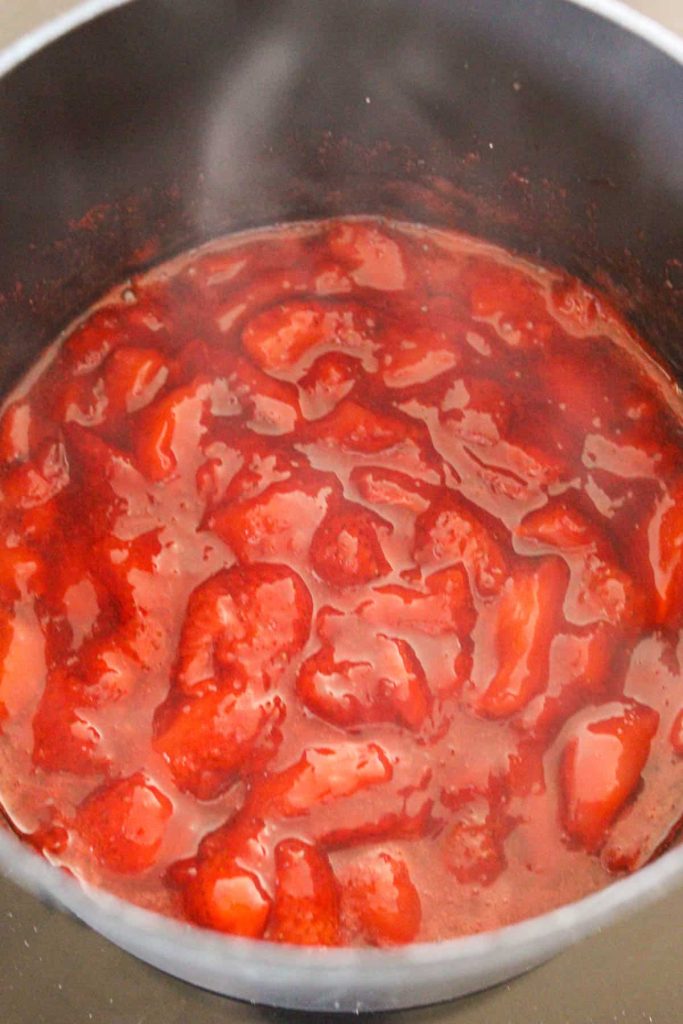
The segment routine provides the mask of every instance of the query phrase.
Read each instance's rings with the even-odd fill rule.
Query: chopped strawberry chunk
[[[603,621],[573,633],[559,633],[552,642],[549,678],[550,685],[547,691],[531,701],[524,716],[523,724],[537,736],[546,736],[552,733],[589,699],[604,697],[617,648],[617,631]]]
[[[318,419],[333,410],[338,404],[354,387],[362,374],[362,366],[357,358],[337,352],[328,352],[317,359],[299,383],[302,395],[302,406],[308,419]]]
[[[484,378],[470,377],[456,380],[445,395],[441,405],[443,422],[453,434],[464,441],[486,445],[494,444],[505,436],[510,417],[510,405],[502,386],[493,380]]]
[[[173,699],[156,711],[153,746],[168,764],[176,784],[183,792],[189,792],[201,800],[210,800],[225,792],[243,771],[251,772],[265,765],[275,753],[281,739],[279,727],[284,717],[284,705],[279,697],[257,699],[249,693],[238,695],[212,692],[198,698]]]
[[[10,404],[5,410],[0,418],[0,464],[7,464],[26,461],[30,455],[34,414],[28,400],[18,400]]]
[[[318,442],[322,440],[343,450],[372,454],[391,448],[399,444],[407,438],[409,428],[397,419],[369,409],[350,399],[344,399],[330,414],[310,425],[310,436]]]
[[[141,470],[148,479],[155,482],[169,479],[196,449],[199,439],[206,429],[204,422],[210,411],[212,385],[209,379],[200,377],[190,384],[176,389],[142,410],[138,417],[135,432],[135,447],[137,462]]]
[[[398,242],[387,233],[373,226],[356,221],[333,227],[328,236],[328,245],[331,255],[347,268],[349,275],[357,286],[385,291],[397,291],[405,287],[407,279],[407,273],[402,250]]]
[[[45,638],[35,616],[22,604],[14,608],[0,607],[0,734],[2,719],[10,717],[14,718],[34,708],[43,690],[45,672]]]
[[[319,716],[341,726],[360,724],[364,722],[397,720],[410,729],[419,729],[429,712],[430,696],[422,667],[407,642],[378,635],[366,651],[366,661],[336,660],[333,646],[327,644],[305,662],[300,671],[297,683],[297,692],[305,704]]]
[[[355,467],[351,473],[351,479],[362,498],[370,503],[384,505],[416,514],[426,511],[435,489],[403,473],[378,467]]]
[[[31,546],[23,544],[17,544],[12,546],[0,545],[0,594],[5,602],[13,602],[27,592],[34,594],[43,594],[46,583],[46,578],[44,560]]]
[[[407,864],[403,858],[384,852],[378,852],[367,855],[354,863],[343,882],[342,898],[345,912],[368,941],[379,946],[404,944],[413,941],[417,936],[421,925],[422,913],[420,898],[411,878]]]
[[[271,900],[257,875],[243,867],[230,857],[212,859],[198,866],[195,876],[189,881],[184,893],[184,907],[189,918],[199,924],[220,931],[249,938],[260,938],[265,930],[271,906]]]
[[[416,326],[402,327],[392,326],[384,332],[381,338],[382,352],[380,362],[381,378],[386,387],[395,389],[427,384],[444,373],[454,369],[460,363],[460,357],[451,337],[447,331]]]
[[[148,405],[154,400],[168,378],[168,363],[157,350],[125,346],[119,348],[111,354],[104,369],[104,388],[111,412],[117,415],[136,412]]]
[[[27,510],[45,505],[62,492],[70,483],[69,463],[64,445],[58,441],[45,441],[34,458],[12,468],[2,481],[2,496],[14,508]]]
[[[176,686],[188,695],[198,695],[229,686],[239,690],[257,679],[273,682],[295,654],[303,648],[309,636],[312,613],[312,599],[300,576],[282,566],[263,564],[224,570],[200,585],[190,597],[180,640],[179,657],[174,679]]]
[[[70,334],[64,343],[63,352],[75,375],[85,374],[97,368],[122,338],[123,310],[113,306],[107,306],[99,309],[92,314]]]
[[[77,810],[73,824],[101,866],[111,871],[124,874],[137,874],[149,870],[156,862],[163,840],[166,826],[173,813],[171,801],[140,772],[128,778],[109,783],[90,794]]]
[[[674,750],[678,755],[683,754],[683,707],[677,714],[672,725],[670,735],[671,743]]]
[[[586,358],[582,355],[557,354],[551,359],[543,361],[538,370],[543,385],[563,416],[587,430],[606,424],[610,421],[610,411],[614,397],[614,378],[610,379],[608,365],[601,365],[599,359],[592,360],[590,372],[586,372]]]
[[[233,550],[240,561],[248,563],[270,559],[285,561],[300,556],[310,548],[312,537],[325,514],[335,485],[327,477],[312,473],[299,473],[288,481],[271,485],[261,494],[237,504],[230,502],[218,508],[209,518],[209,525]]]
[[[420,515],[416,521],[413,550],[415,559],[420,565],[435,567],[463,563],[480,593],[489,594],[497,592],[505,581],[507,574],[505,559],[502,550],[493,533],[469,504],[453,492],[448,492],[433,502],[428,510]]]
[[[291,383],[275,380],[255,367],[245,359],[238,359],[227,379],[230,389],[250,418],[247,426],[258,434],[271,435],[288,434],[295,430],[301,419],[301,414],[296,387]]]
[[[523,350],[544,349],[558,330],[548,311],[548,300],[540,284],[522,271],[512,266],[492,261],[479,261],[474,264],[470,294],[470,307],[473,316],[492,321],[496,326],[501,337],[510,348]]]
[[[81,681],[68,674],[65,670],[57,670],[48,675],[44,692],[33,720],[33,760],[36,765],[46,771],[69,772],[78,775],[87,775],[103,771],[107,766],[107,759],[101,751],[102,736],[92,723],[87,720],[88,694]]]
[[[93,545],[90,562],[91,572],[107,590],[117,603],[120,614],[134,616],[138,609],[138,593],[143,573],[149,579],[158,569],[158,559],[162,551],[159,527],[126,540],[122,540],[113,533],[105,535]]]
[[[307,814],[312,808],[327,802],[351,796],[360,790],[389,781],[393,773],[390,761],[380,745],[348,742],[326,747],[308,749],[297,762],[281,772],[266,778],[253,787],[251,805],[257,813],[270,813],[285,817],[295,817]]]
[[[550,646],[561,610],[567,581],[562,565],[552,558],[540,563],[537,569],[522,569],[513,574],[501,594],[494,629],[494,640],[498,663],[495,674],[486,687],[475,699],[475,707],[480,713],[494,718],[505,717],[521,709],[547,685]]]
[[[452,633],[463,637],[471,631],[476,618],[467,576],[459,565],[432,574],[427,580],[425,593],[410,588],[392,585],[374,589],[369,599],[361,604],[358,610],[364,620],[390,630],[413,630],[429,636],[445,636]]]
[[[392,531],[390,525],[361,506],[345,503],[330,511],[320,525],[313,537],[310,552],[311,564],[320,578],[333,587],[355,586],[372,581],[389,572],[391,568],[384,555],[378,532]]]
[[[671,490],[666,492],[656,506],[648,528],[649,550],[649,560],[653,570],[656,596],[656,618],[658,623],[678,624],[683,606],[683,479],[679,479]]]
[[[568,597],[569,615],[580,624],[601,619],[614,625],[635,626],[641,625],[646,612],[646,602],[644,596],[640,594],[633,579],[617,565],[615,555],[608,541],[596,526],[566,499],[554,499],[542,508],[529,514],[517,529],[518,536],[556,550],[565,556],[572,570],[572,583]]]
[[[502,872],[506,863],[499,826],[495,819],[490,803],[486,798],[473,796],[461,804],[456,813],[456,819],[448,828],[442,840],[442,853],[447,869],[463,884],[474,883],[485,885],[491,884]]]
[[[372,355],[374,344],[372,339],[373,325],[371,316],[357,307],[346,305],[332,305],[319,302],[293,300],[272,307],[259,314],[248,323],[242,334],[242,342],[246,351],[259,366],[267,372],[289,370],[305,359],[309,363],[314,355],[327,348],[368,357]]]
[[[608,829],[637,786],[648,757],[651,741],[657,730],[660,716],[652,709],[643,705],[607,705],[600,715],[600,708],[589,722],[578,727],[567,743],[562,758],[561,781],[564,803],[563,821],[566,831],[590,852],[596,852],[603,842]]]
[[[268,936],[276,941],[300,945],[323,946],[339,945],[340,938],[339,905],[338,887],[328,859],[324,853],[309,843],[296,839],[288,839],[279,843],[275,851],[276,886],[272,910],[268,928]]]
[[[598,547],[602,542],[599,529],[592,523],[566,498],[549,500],[543,507],[530,513],[521,523],[517,529],[517,535],[527,540],[533,540],[549,547],[556,548],[564,552],[580,551],[591,546]]]

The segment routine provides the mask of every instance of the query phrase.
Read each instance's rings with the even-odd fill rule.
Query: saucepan
[[[465,230],[563,268],[603,290],[646,337],[675,375],[683,376],[683,41],[610,0],[194,0],[90,0],[0,54],[0,390],[6,390],[71,319],[118,280],[195,242],[238,228],[345,213],[371,213]],[[574,904],[494,932],[398,949],[298,949],[214,934],[160,916],[82,887],[0,828],[0,867],[19,884],[70,911],[124,949],[172,974],[226,995],[292,1008],[358,1011],[414,1006],[462,995],[516,975],[683,882],[683,848],[675,847],[644,869]]]

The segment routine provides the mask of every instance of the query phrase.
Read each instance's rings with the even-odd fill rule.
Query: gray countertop
[[[0,948],[3,968],[0,984],[0,1024],[178,1024],[224,1024],[263,1021],[312,1024],[341,1019],[332,1015],[315,1016],[248,1006],[202,992],[142,964],[99,937],[77,921],[42,905],[0,878]],[[378,1015],[374,1020],[410,1024],[678,1024],[683,1020],[683,976],[681,972],[683,891],[656,906],[608,929],[524,977],[490,991],[449,1004],[395,1015]],[[0,0],[0,47],[42,21],[76,5],[76,0]],[[631,5],[683,33],[683,0],[636,0]]]

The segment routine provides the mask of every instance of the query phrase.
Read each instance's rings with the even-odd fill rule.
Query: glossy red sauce
[[[417,227],[353,220],[278,228],[224,240],[135,280],[91,312],[8,402],[0,423],[0,798],[13,827],[55,864],[137,903],[226,932],[296,943],[387,944],[442,938],[498,927],[578,898],[647,860],[678,820],[683,769],[683,692],[679,662],[683,593],[683,432],[678,391],[616,316],[579,283],[460,236]]]

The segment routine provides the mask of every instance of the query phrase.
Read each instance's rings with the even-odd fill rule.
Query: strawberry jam
[[[306,945],[390,945],[494,929],[578,898],[648,861],[676,829],[683,767],[683,688],[679,661],[683,615],[683,417],[676,387],[618,316],[579,282],[459,235],[406,225],[351,219],[266,230],[219,241],[133,280],[90,312],[11,396],[0,419],[0,801],[15,831],[55,864],[142,906],[227,933]]]

